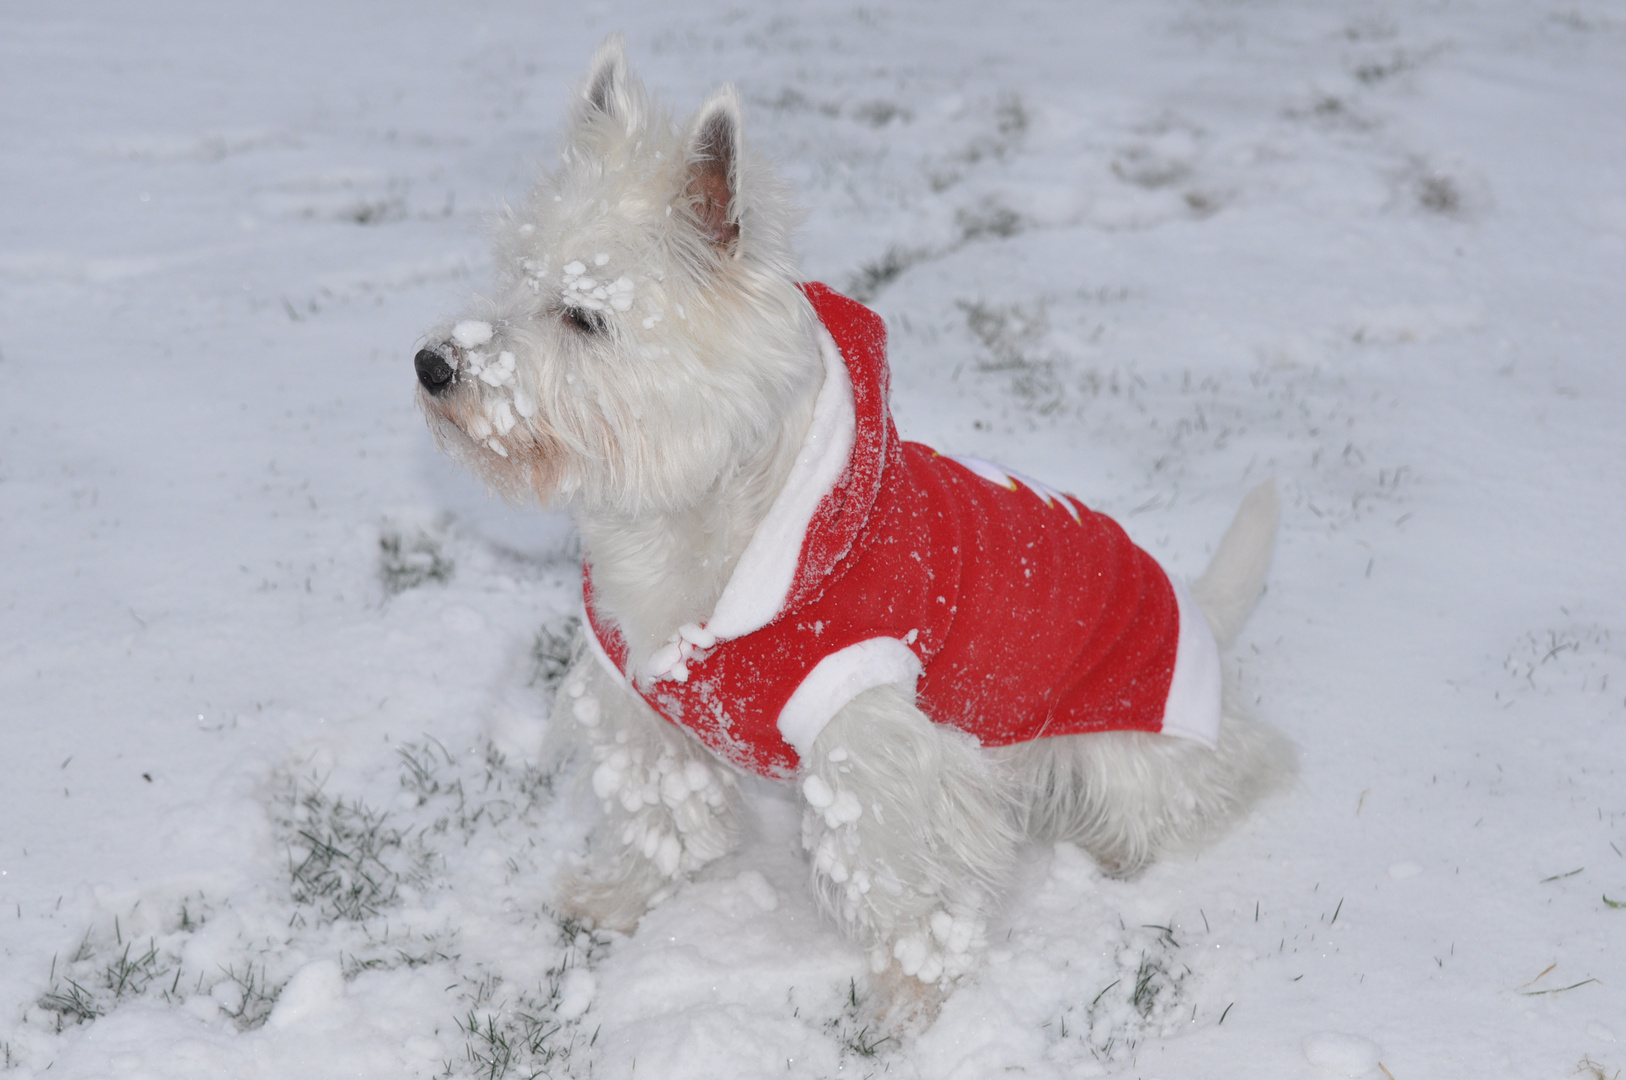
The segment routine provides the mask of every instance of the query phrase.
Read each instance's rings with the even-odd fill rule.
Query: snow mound
[[[1305,1057],[1312,1065],[1344,1077],[1362,1077],[1374,1071],[1379,1063],[1380,1047],[1371,1040],[1357,1035],[1333,1032],[1319,1032],[1307,1036],[1302,1043]]]

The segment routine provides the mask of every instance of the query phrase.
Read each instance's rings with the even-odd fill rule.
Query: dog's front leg
[[[584,651],[565,677],[554,710],[555,725],[567,725],[590,754],[591,784],[606,816],[590,840],[587,862],[560,881],[560,904],[564,911],[589,918],[598,926],[630,932],[648,907],[700,867],[733,849],[737,837],[738,791],[734,775],[688,734],[663,719]]]
[[[986,919],[1007,884],[1019,839],[1004,782],[974,740],[957,730],[932,723],[903,689],[885,686],[861,693],[824,728],[803,760],[799,781],[805,802],[803,842],[812,857],[816,895],[848,935],[867,947],[883,993],[882,1014],[889,1023],[906,1025],[930,1021],[956,977],[968,970],[982,946]]]

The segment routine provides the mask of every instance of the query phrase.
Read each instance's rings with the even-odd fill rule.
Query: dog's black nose
[[[440,354],[428,349],[422,349],[415,355],[415,367],[418,378],[423,387],[431,394],[438,395],[444,392],[451,384],[455,370]]]

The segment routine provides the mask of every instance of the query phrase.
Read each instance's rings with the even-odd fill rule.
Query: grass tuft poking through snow
[[[1147,1040],[1167,1037],[1196,1020],[1196,1008],[1187,984],[1194,972],[1180,955],[1181,946],[1169,927],[1149,926],[1125,931],[1115,953],[1116,975],[1089,1000],[1068,1004],[1054,1021],[1046,1026],[1053,1040],[1049,1057],[1073,1066],[1086,1062],[1086,1057],[1104,1066],[1126,1066],[1134,1060],[1136,1046]]]
[[[435,899],[462,891],[482,851],[511,852],[496,870],[509,881],[538,874],[523,852],[553,796],[556,773],[530,765],[513,765],[491,745],[461,756],[430,739],[398,746],[394,809],[381,812],[367,798],[330,792],[325,776],[282,776],[269,803],[270,818],[285,851],[287,891],[263,908],[192,894],[161,911],[143,900],[89,927],[71,954],[56,959],[25,1021],[33,1029],[60,1036],[70,1028],[100,1020],[135,999],[162,1003],[206,1022],[254,1032],[272,1020],[289,981],[314,961],[331,963],[347,984],[361,977],[419,972],[446,999],[447,1033],[458,1032],[464,1053],[443,1058],[444,1076],[570,1076],[569,1055],[593,1044],[594,1031],[583,1031],[594,993],[589,967],[605,953],[609,941],[570,920],[555,920],[539,901],[524,912],[530,954],[556,957],[530,990],[503,972],[504,955],[477,956],[462,946],[459,919],[436,912]],[[462,910],[481,899],[463,895]]]
[[[253,1030],[265,1024],[271,1015],[284,984],[273,985],[268,978],[266,966],[246,962],[241,973],[233,965],[225,968],[225,978],[216,984],[211,994],[220,1005],[222,1013],[234,1021],[241,1030]]]
[[[168,996],[178,985],[180,970],[178,958],[170,948],[160,946],[157,936],[149,936],[143,941],[127,938],[116,916],[111,927],[94,927],[87,931],[75,951],[59,964],[53,957],[49,989],[36,1000],[39,1008],[54,1016],[55,1031],[60,1032],[67,1026],[95,1020],[128,999],[140,997],[155,987]]]
[[[388,814],[374,811],[360,801],[329,798],[320,788],[301,794],[297,787],[289,792],[290,812],[282,823],[291,833],[288,851],[293,900],[302,907],[314,909],[320,922],[361,921],[378,915],[398,900],[401,886],[421,887],[428,879],[433,853],[421,843],[407,843],[401,831],[388,825]]]
[[[885,287],[897,279],[912,266],[933,256],[929,250],[892,246],[877,258],[863,263],[857,272],[851,275],[845,283],[844,290],[850,297],[864,303],[872,302]]]
[[[181,903],[177,914],[151,927],[139,902],[125,915],[132,924],[142,926],[145,935],[138,938],[128,934],[119,915],[108,924],[89,928],[75,951],[60,962],[53,960],[49,988],[36,1003],[58,1035],[67,1027],[100,1019],[122,1005],[139,998],[155,998],[175,1006],[194,996],[210,999],[217,1010],[242,1030],[251,1030],[265,1024],[282,986],[268,978],[265,964],[249,959],[213,969],[187,965],[183,958],[189,942],[208,919],[193,912],[206,906],[194,897]]]
[[[561,959],[549,969],[535,990],[521,990],[499,996],[504,984],[491,978],[470,985],[465,993],[471,1004],[454,1022],[464,1038],[464,1057],[461,1063],[448,1062],[444,1077],[472,1076],[485,1080],[502,1080],[510,1076],[556,1080],[592,1074],[589,1060],[574,1055],[591,1049],[597,1042],[598,1027],[589,1031],[581,1016],[587,1009],[581,984],[586,983],[590,996],[591,976],[585,973],[607,951],[608,939],[567,918],[560,920],[558,930]]]
[[[445,552],[446,540],[439,532],[421,528],[407,528],[387,522],[380,529],[379,547],[380,553],[379,572],[386,594],[392,596],[431,582],[444,584],[451,580],[455,570],[455,561]]]
[[[838,1013],[824,1024],[824,1031],[840,1048],[842,1070],[855,1058],[862,1060],[875,1059],[883,1054],[883,1050],[895,1050],[898,1046],[897,1039],[879,1031],[874,1017],[870,993],[859,991],[856,979],[851,979]]]
[[[1589,1055],[1583,1057],[1577,1066],[1575,1072],[1589,1080],[1618,1080],[1622,1072],[1618,1069],[1611,1072],[1601,1063],[1594,1060]]]
[[[1046,415],[1057,412],[1064,404],[1064,394],[1055,359],[1039,349],[1048,330],[1046,306],[1042,300],[1032,304],[994,304],[980,300],[956,305],[965,313],[968,330],[993,356],[977,366],[980,371],[1010,373],[1009,393],[1018,403],[1037,414]]]
[[[574,658],[573,645],[580,626],[580,618],[573,615],[561,621],[557,628],[547,625],[541,626],[536,632],[531,650],[532,667],[530,686],[539,686],[550,698],[562,681]]]

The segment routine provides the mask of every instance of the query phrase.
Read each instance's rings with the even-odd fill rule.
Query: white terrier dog
[[[1072,498],[979,461],[956,461],[898,439],[887,408],[884,332],[874,314],[818,285],[800,285],[789,235],[797,216],[782,184],[743,145],[741,103],[732,86],[716,91],[681,130],[628,74],[619,36],[600,47],[573,111],[560,166],[498,230],[496,297],[430,335],[416,358],[420,403],[439,445],[511,500],[568,501],[584,538],[587,621],[551,725],[584,737],[607,818],[583,867],[562,884],[561,907],[627,931],[675,885],[733,847],[741,814],[734,768],[795,781],[806,805],[803,834],[819,904],[868,951],[892,1017],[925,1019],[973,962],[1024,842],[1068,840],[1091,852],[1109,873],[1131,876],[1161,851],[1190,847],[1222,828],[1293,771],[1293,751],[1283,736],[1222,707],[1219,656],[1261,593],[1278,514],[1272,484],[1250,493],[1206,572],[1187,592],[1109,522]]]

